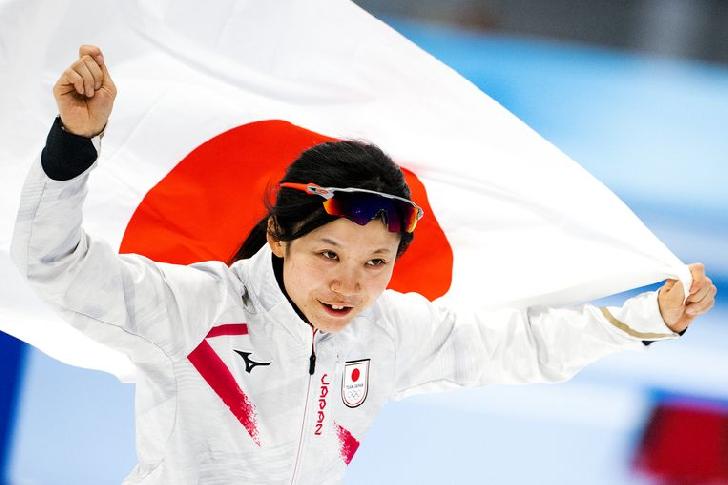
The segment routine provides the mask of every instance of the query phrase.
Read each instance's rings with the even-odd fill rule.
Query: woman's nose
[[[359,292],[361,288],[360,276],[358,270],[346,268],[341,268],[341,270],[336,273],[331,283],[330,288],[333,292],[347,296],[353,295]]]

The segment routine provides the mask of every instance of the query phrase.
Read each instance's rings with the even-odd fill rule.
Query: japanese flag
[[[415,199],[427,212],[417,229],[414,244],[398,264],[390,287],[402,291],[418,291],[433,300],[442,296],[452,305],[516,306],[581,302],[671,277],[689,281],[689,271],[608,188],[469,82],[351,2],[336,0],[219,1],[212,4],[188,0],[147,2],[0,0],[0,163],[2,167],[0,265],[3,276],[0,304],[0,328],[66,363],[108,371],[127,381],[134,371],[126,357],[94,343],[64,323],[39,302],[9,261],[8,249],[22,182],[33,159],[39,154],[56,111],[50,87],[76,56],[79,44],[100,45],[119,92],[103,141],[99,167],[90,179],[89,195],[84,211],[86,232],[124,251],[141,253],[159,261],[186,263],[213,259],[229,261],[254,223],[264,215],[264,190],[303,149],[326,139],[362,138],[378,144],[404,168]]]

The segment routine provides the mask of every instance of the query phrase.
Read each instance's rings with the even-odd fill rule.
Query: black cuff
[[[55,120],[47,138],[46,145],[41,154],[41,165],[46,175],[53,180],[60,181],[71,180],[86,171],[94,162],[98,156],[97,152],[90,138],[79,136],[63,130],[60,115]]]
[[[646,347],[647,346],[651,344],[655,342],[653,341],[643,341],[643,343]],[[678,332],[679,337],[680,336],[682,336],[686,333],[687,329],[687,328],[680,332]]]

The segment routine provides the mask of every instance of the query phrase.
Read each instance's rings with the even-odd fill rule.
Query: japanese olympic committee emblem
[[[368,378],[370,359],[364,359],[345,363],[344,372],[342,382],[342,399],[345,405],[352,408],[359,406],[365,401],[368,393]]]

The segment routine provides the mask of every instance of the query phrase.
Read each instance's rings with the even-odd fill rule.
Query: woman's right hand
[[[64,129],[74,134],[90,138],[102,132],[110,115],[117,92],[116,87],[112,80],[106,67],[101,49],[92,45],[82,45],[79,49],[79,58],[66,69],[53,87],[53,92]]]

